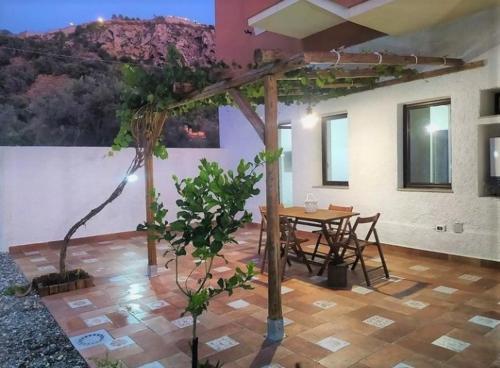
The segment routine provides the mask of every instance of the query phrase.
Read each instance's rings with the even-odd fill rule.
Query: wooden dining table
[[[337,256],[339,255],[339,244],[345,234],[350,231],[349,220],[351,218],[359,215],[359,213],[353,212],[348,212],[325,209],[318,209],[314,212],[306,212],[305,207],[296,206],[292,207],[283,207],[278,209],[279,216],[284,216],[293,219],[295,229],[297,225],[303,225],[320,228],[323,235],[328,245],[330,250],[323,263],[318,274],[321,275],[324,271],[330,260],[332,255]],[[333,233],[331,231],[330,224],[335,221],[338,225]]]

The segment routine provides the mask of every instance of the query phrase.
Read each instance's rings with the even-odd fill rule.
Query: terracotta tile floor
[[[231,297],[221,296],[211,303],[209,311],[202,316],[199,327],[200,357],[225,361],[225,368],[244,367],[294,367],[298,361],[302,367],[372,367],[500,367],[500,273],[495,270],[434,259],[385,252],[392,280],[380,279],[371,290],[363,287],[360,270],[350,273],[350,290],[329,290],[322,279],[308,274],[304,265],[294,263],[288,271],[282,292],[287,336],[281,344],[267,344],[264,339],[267,302],[266,276],[259,274],[254,282],[255,290],[238,291]],[[161,269],[161,275],[150,280],[145,277],[146,251],[144,238],[136,237],[126,240],[111,241],[70,247],[68,260],[71,267],[82,267],[95,276],[96,287],[43,298],[44,302],[70,338],[96,332],[79,340],[81,354],[92,364],[90,358],[108,356],[122,360],[127,367],[189,367],[190,318],[179,319],[185,301],[174,283],[173,270]],[[240,265],[256,258],[258,229],[244,229],[237,236],[244,244],[228,246],[225,252],[229,265],[218,259],[216,266],[220,274],[228,276],[231,272],[219,267]],[[16,260],[27,277],[33,277],[57,266],[58,253],[50,248],[42,248],[39,252],[16,255]],[[374,254],[367,250],[368,266],[379,266]],[[182,273],[187,274],[194,262],[187,258],[182,265]],[[163,250],[159,249],[160,261]]]

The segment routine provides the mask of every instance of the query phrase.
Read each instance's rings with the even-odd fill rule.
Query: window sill
[[[331,185],[316,185],[318,186],[314,186],[311,188],[318,189],[349,189],[349,186]]]
[[[425,192],[444,193],[454,193],[452,189],[450,188],[406,188],[402,187],[404,188],[400,188],[396,189],[399,191],[414,192]]]

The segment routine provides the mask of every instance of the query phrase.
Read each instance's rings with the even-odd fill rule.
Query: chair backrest
[[[294,227],[290,218],[282,216],[281,218],[280,216],[280,240],[284,242],[294,242],[295,240],[295,234]]]
[[[331,210],[335,211],[348,212],[352,212],[353,210],[353,206],[341,206],[333,204],[330,204],[328,209]]]
[[[357,217],[357,218],[352,229],[352,233],[356,235],[356,231],[359,224],[371,224],[364,240],[368,241],[372,234],[373,233],[375,237],[377,242],[379,241],[377,232],[375,227],[377,223],[380,216],[380,213],[378,213],[374,215],[369,217]]]

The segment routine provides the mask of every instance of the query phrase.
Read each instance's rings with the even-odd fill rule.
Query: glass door
[[[280,201],[283,205],[288,206],[293,205],[293,187],[292,164],[292,134],[291,123],[280,123],[278,127],[279,145],[283,150],[283,152],[279,162],[279,179]]]

